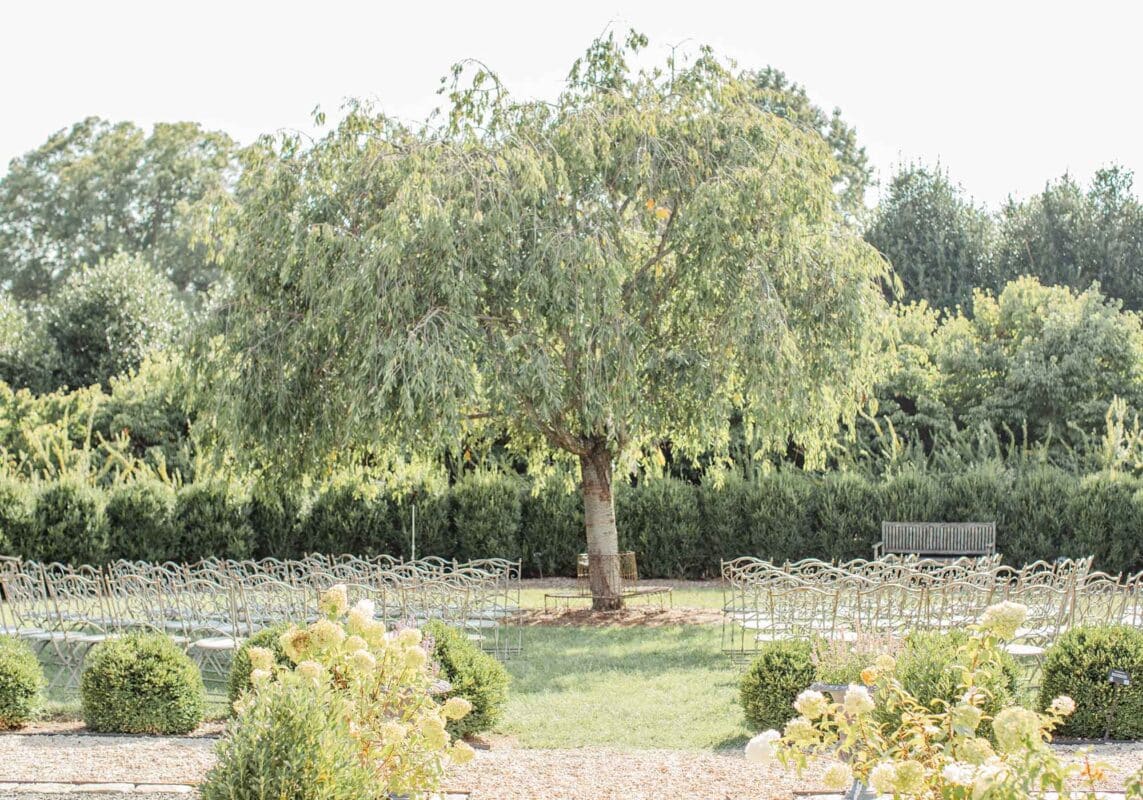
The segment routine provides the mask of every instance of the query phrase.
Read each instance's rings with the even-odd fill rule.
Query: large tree
[[[1126,307],[1133,310],[1143,309],[1143,205],[1133,192],[1133,174],[1119,166],[1097,171],[1086,191],[1068,175],[1047,184],[1042,192],[1022,202],[1008,201],[1001,215],[996,270],[1006,279],[1032,274],[1046,284],[1064,285],[1082,291],[1098,281],[1102,292],[1123,301]]]
[[[757,102],[762,109],[788,120],[800,127],[817,133],[826,141],[837,164],[833,179],[840,207],[848,214],[859,215],[864,208],[865,193],[873,179],[865,148],[858,143],[856,129],[843,120],[840,109],[834,108],[830,114],[812,102],[803,86],[790,80],[782,71],[771,66],[746,76],[759,91]]]
[[[942,170],[912,165],[902,169],[894,176],[865,236],[890,262],[901,285],[902,299],[911,302],[923,300],[936,309],[954,309],[959,306],[969,308],[975,288],[992,288],[991,255],[994,224],[987,212],[973,204]]]
[[[833,180],[838,168],[821,136],[761,109],[753,82],[728,72],[708,51],[656,70],[633,71],[625,59],[645,41],[634,34],[623,48],[611,37],[596,41],[574,68],[556,102],[515,101],[488,71],[455,69],[450,111],[438,127],[409,127],[358,106],[328,136],[310,145],[292,137],[249,157],[229,257],[234,283],[211,364],[220,428],[233,432],[247,454],[286,466],[304,465],[365,439],[452,441],[468,425],[489,419],[509,431],[513,445],[576,461],[580,467],[594,606],[603,609],[621,606],[612,480],[649,443],[668,437],[677,452],[727,448],[729,417],[738,410],[755,448],[784,448],[793,436],[813,461],[834,434],[839,420],[853,417],[873,379],[886,311],[878,287],[883,261],[849,228],[836,207]]]
[[[138,256],[119,255],[91,267],[85,267],[73,273],[44,307],[42,317],[43,339],[49,348],[50,384],[40,389],[78,388],[97,384],[108,387],[112,378],[136,370],[149,353],[170,348],[185,331],[188,315],[176,298],[173,285]]]
[[[91,265],[122,252],[141,255],[183,291],[201,291],[208,287],[218,273],[208,247],[198,240],[191,208],[225,194],[233,178],[235,144],[224,134],[204,130],[196,123],[157,124],[149,134],[129,122],[113,124],[92,116],[52,135],[43,145],[10,162],[7,173],[0,181],[0,285],[20,300],[45,296],[83,264]]]

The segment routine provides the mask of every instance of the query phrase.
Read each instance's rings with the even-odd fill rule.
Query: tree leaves
[[[727,441],[724,428],[739,405],[757,443],[774,447],[793,433],[815,455],[833,435],[839,418],[852,417],[873,377],[885,312],[877,287],[884,264],[835,211],[834,163],[821,136],[760,109],[755,87],[737,78],[705,50],[688,63],[673,55],[665,69],[634,71],[626,62],[640,36],[621,49],[610,36],[591,45],[555,104],[516,100],[482,71],[465,87],[455,71],[451,115],[444,127],[406,126],[357,106],[334,131],[308,148],[290,139],[269,150],[238,188],[244,202],[233,225],[233,295],[228,302],[213,395],[234,433],[292,452],[302,463],[347,442],[391,437],[438,444],[456,440],[473,408],[490,414],[519,444],[582,453],[604,447],[617,456],[669,437],[680,453]]]

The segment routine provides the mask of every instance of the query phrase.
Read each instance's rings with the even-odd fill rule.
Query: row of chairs
[[[1020,568],[1004,566],[994,557],[949,562],[911,558],[889,557],[836,564],[814,560],[779,565],[749,557],[723,562],[723,651],[738,659],[747,659],[766,641],[817,637],[829,641],[853,641],[860,637],[900,637],[912,631],[952,631],[977,621],[988,606],[1006,599],[1028,606],[1028,620],[1008,648],[1013,655],[1039,662],[1047,646],[1070,627],[1083,624],[1124,624],[1143,628],[1143,574],[1125,577],[1091,571],[1091,559],[1039,562]]]
[[[73,690],[89,648],[108,638],[139,630],[163,632],[185,647],[201,667],[210,690],[221,692],[234,650],[252,633],[282,621],[305,622],[316,618],[319,594],[333,584],[345,584],[352,603],[366,597],[375,603],[377,617],[388,623],[421,624],[434,618],[458,628],[487,651],[504,659],[522,650],[522,629],[518,624],[521,563],[495,558],[457,564],[434,558],[402,563],[386,557],[312,556],[296,560],[244,560],[208,559],[192,564],[117,561],[102,567],[47,564],[11,559],[0,560],[0,588],[6,601],[3,628],[29,642],[47,666],[52,688]]]

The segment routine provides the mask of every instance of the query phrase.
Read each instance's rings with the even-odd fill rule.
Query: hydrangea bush
[[[1002,666],[1002,642],[1014,637],[1028,610],[1019,604],[1005,602],[988,608],[961,649],[958,661],[960,698],[934,711],[914,698],[900,683],[894,658],[883,654],[861,672],[861,684],[850,684],[839,703],[813,689],[801,692],[794,705],[798,715],[780,732],[771,729],[756,736],[745,746],[747,759],[758,762],[778,761],[801,771],[813,755],[840,758],[826,769],[824,780],[828,788],[839,791],[850,788],[855,778],[881,795],[968,800],[1021,800],[1038,791],[1065,792],[1071,779],[1085,780],[1090,791],[1102,774],[1098,766],[1085,760],[1082,765],[1065,766],[1049,747],[1052,732],[1076,707],[1066,695],[1056,698],[1043,714],[1009,705],[990,717],[985,712],[991,698],[980,677]],[[900,721],[896,726],[878,724],[878,708],[892,712]],[[994,741],[981,736],[981,725],[990,720]]]
[[[350,610],[344,586],[334,586],[321,597],[320,608],[325,617],[305,627],[290,626],[279,639],[291,666],[280,666],[269,648],[249,647],[251,688],[235,702],[236,715],[220,747],[218,765],[207,778],[203,798],[357,798],[422,797],[437,791],[447,765],[470,762],[475,752],[464,741],[453,742],[446,729],[449,721],[463,718],[472,707],[460,697],[438,704],[431,695],[434,679],[420,631],[412,627],[390,632],[374,616],[373,603],[364,599]],[[244,728],[259,728],[258,735],[244,736]],[[300,706],[308,707],[304,720],[296,711]],[[283,759],[292,765],[292,770],[280,769]],[[345,761],[346,752],[355,754],[352,764]],[[322,707],[315,723],[315,701]],[[274,759],[262,750],[275,748]]]

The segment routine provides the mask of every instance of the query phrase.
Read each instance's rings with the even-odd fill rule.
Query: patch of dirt
[[[722,622],[722,613],[716,609],[679,607],[673,608],[661,608],[656,604],[649,606],[629,606],[618,611],[594,611],[589,608],[579,608],[552,610],[528,610],[520,613],[519,618],[522,625],[562,627],[572,626],[621,627],[655,627],[694,624],[716,624]]]

